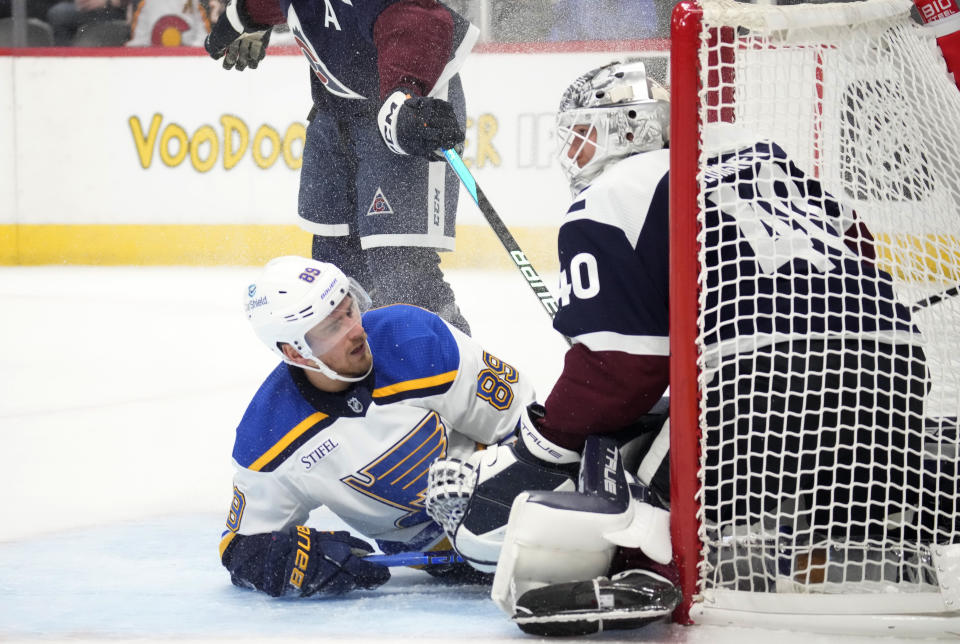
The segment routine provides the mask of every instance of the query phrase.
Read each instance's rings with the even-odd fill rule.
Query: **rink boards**
[[[307,113],[311,104],[306,63],[294,48],[282,47],[272,51],[258,70],[227,72],[197,49],[181,48],[172,54],[154,49],[27,50],[30,56],[13,56],[11,50],[0,50],[0,84],[13,90],[0,93],[0,139],[11,144],[0,145],[0,193],[8,196],[0,206],[0,264],[249,264],[285,252],[309,253],[309,236],[297,226],[298,179]],[[553,118],[561,93],[576,75],[626,53],[644,51],[665,64],[664,42],[598,44],[592,51],[563,51],[558,46],[481,48],[469,58],[462,73],[469,110],[464,158],[496,208],[533,261],[555,265],[555,232],[571,196],[554,157]],[[478,266],[507,260],[474,205],[462,195],[458,218],[458,250],[444,258],[449,266]]]

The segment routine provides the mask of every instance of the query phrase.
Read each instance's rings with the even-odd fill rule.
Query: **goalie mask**
[[[636,60],[614,62],[589,72],[578,78],[563,94],[556,121],[558,140],[558,157],[575,196],[610,164],[628,156],[665,147],[669,138],[669,93],[663,86],[648,78],[644,64]]]
[[[336,373],[318,357],[331,350],[353,329],[359,324],[363,313],[370,308],[370,298],[362,287],[333,264],[321,262],[296,256],[285,256],[271,260],[257,280],[248,286],[244,303],[245,312],[258,337],[286,363],[312,370],[339,381],[356,382],[366,377],[370,370],[357,378]],[[316,363],[316,367],[293,363],[282,351],[281,344],[289,344],[303,357]]]

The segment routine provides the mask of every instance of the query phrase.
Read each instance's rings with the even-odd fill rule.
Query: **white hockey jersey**
[[[493,444],[511,435],[525,406],[535,399],[531,382],[510,365],[489,354],[474,341],[431,313],[409,305],[394,305],[367,312],[362,319],[375,364],[370,376],[341,393],[325,393],[310,386],[302,370],[281,363],[268,377],[251,402],[237,430],[233,456],[235,468],[233,503],[221,547],[221,556],[235,536],[268,533],[305,523],[311,511],[325,505],[362,536],[419,550],[435,544],[444,534],[424,511],[428,467],[437,457],[467,457],[481,444]]]

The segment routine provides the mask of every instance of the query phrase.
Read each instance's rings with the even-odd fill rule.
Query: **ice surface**
[[[287,641],[322,640],[366,642],[463,641],[473,644],[531,638],[523,635],[494,607],[483,587],[446,588],[421,571],[396,568],[394,578],[379,590],[320,600],[275,599],[233,587],[217,558],[217,545],[231,497],[230,456],[233,430],[253,392],[275,363],[271,353],[259,344],[239,311],[241,296],[255,271],[248,268],[168,268],[0,267],[0,544],[0,641],[22,640],[63,641]],[[449,276],[473,331],[493,353],[531,374],[543,398],[560,372],[565,345],[518,273],[463,271]],[[830,643],[839,638],[732,628],[682,627],[662,623],[634,633],[610,632],[591,641],[729,642]],[[335,519],[319,514],[310,519],[336,528]]]

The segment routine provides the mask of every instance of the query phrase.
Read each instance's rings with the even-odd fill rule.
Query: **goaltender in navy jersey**
[[[373,359],[372,373],[343,392],[326,393],[309,386],[302,370],[282,362],[264,381],[238,426],[233,455],[235,470],[233,503],[220,549],[222,557],[238,538],[280,530],[305,523],[310,512],[324,505],[360,534],[377,540],[384,551],[429,549],[443,538],[443,532],[427,515],[423,506],[429,466],[438,457],[464,458],[474,452],[479,444],[493,444],[511,435],[524,408],[535,397],[530,381],[515,369],[481,349],[474,341],[425,310],[403,304],[371,310],[362,317]],[[235,576],[245,563],[231,556],[226,564]]]
[[[796,338],[889,337],[895,332],[918,334],[907,309],[896,301],[889,276],[859,256],[844,233],[857,225],[853,214],[802,173],[775,143],[763,142],[710,159],[707,170],[706,211],[708,234],[728,236],[723,245],[709,238],[707,260],[707,284],[716,284],[721,270],[739,276],[737,296],[753,296],[757,309],[737,317],[735,297],[719,303],[716,289],[708,290],[705,325],[709,359]],[[669,379],[669,234],[668,149],[631,156],[614,164],[578,195],[568,210],[558,236],[560,267],[559,307],[553,327],[579,344],[567,356],[567,367],[547,401],[547,429],[584,435],[590,431],[609,431],[626,426],[648,411],[666,390]],[[572,360],[586,366],[602,362],[607,374],[628,372],[630,382],[590,389],[565,376]],[[794,243],[793,262],[773,267],[758,248],[775,243]],[[592,410],[585,415],[563,402],[577,396],[577,407]],[[813,297],[796,298],[793,288],[811,289]],[[717,226],[717,218],[732,225]]]

